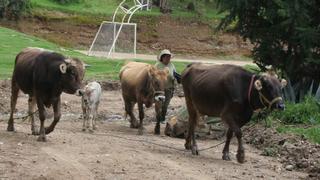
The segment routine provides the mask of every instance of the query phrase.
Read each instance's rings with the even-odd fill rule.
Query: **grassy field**
[[[105,20],[111,20],[111,16],[112,16],[116,8],[121,1],[119,0],[83,0],[79,3],[61,4],[57,3],[52,0],[31,0],[32,9],[33,13],[37,14],[45,10],[58,11],[67,13],[76,14],[79,16],[88,16],[97,17],[101,18]],[[186,0],[182,2],[180,1],[171,1],[172,17],[194,18],[213,19],[220,19],[225,15],[219,14],[217,10],[214,5],[208,5],[202,2],[197,2],[197,11],[190,11],[186,9],[188,3],[193,0]],[[157,16],[161,15],[159,8],[153,7],[151,11],[137,11],[135,16]],[[127,0],[127,5],[133,4],[133,1]]]
[[[23,48],[28,47],[39,47],[56,51],[61,53],[67,56],[78,57],[86,63],[92,66],[86,70],[86,79],[118,79],[118,73],[125,60],[113,60],[101,58],[91,57],[87,56],[75,51],[69,49],[65,49],[47,41],[34,37],[23,34],[10,29],[0,27],[0,42],[2,42],[0,45],[0,79],[10,78],[12,71],[15,57]],[[177,70],[182,71],[187,63],[176,63]],[[156,62],[151,60],[146,63],[153,63]]]

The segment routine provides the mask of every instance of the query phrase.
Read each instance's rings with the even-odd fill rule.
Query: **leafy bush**
[[[299,103],[307,93],[311,84],[314,84],[311,93],[315,94],[319,86],[320,78],[320,30],[319,26],[320,22],[320,1],[318,0],[262,0],[257,1],[239,0],[217,0],[221,12],[227,13],[225,17],[220,24],[220,28],[224,29],[235,22],[235,31],[239,33],[244,39],[249,39],[254,45],[252,52],[255,62],[263,71],[265,66],[270,65],[280,70],[291,85],[286,87],[291,87],[291,100]]]
[[[9,19],[13,19],[17,20],[26,10],[30,8],[30,4],[29,0],[0,0],[0,18],[5,18],[5,17]]]
[[[275,118],[278,119],[285,124],[319,124],[320,122],[320,103],[314,98],[310,96],[308,96],[300,103],[295,104],[291,103],[287,103],[286,106],[286,110],[281,112],[277,111],[276,111],[271,114],[271,118]]]

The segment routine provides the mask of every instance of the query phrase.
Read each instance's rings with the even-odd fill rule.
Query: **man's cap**
[[[168,55],[172,56],[171,52],[167,49],[165,49],[161,51],[157,58],[158,60],[159,61],[160,61],[162,56],[164,55]]]

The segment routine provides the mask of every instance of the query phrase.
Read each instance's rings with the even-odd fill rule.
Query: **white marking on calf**
[[[95,121],[97,113],[98,108],[100,101],[101,94],[102,92],[100,84],[96,82],[92,82],[85,86],[85,87],[83,90],[82,101],[83,119],[83,129],[81,130],[85,131],[87,128],[91,132],[96,129],[96,121]]]

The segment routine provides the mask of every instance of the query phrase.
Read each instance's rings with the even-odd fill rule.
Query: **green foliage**
[[[2,18],[6,18],[16,20],[20,18],[20,16],[30,8],[30,4],[29,0],[0,0],[0,19]]]
[[[302,99],[305,94],[306,89],[309,88],[313,80],[316,83],[314,87],[319,86],[320,76],[320,10],[320,1],[316,0],[262,0],[257,1],[247,0],[218,0],[218,5],[222,12],[227,12],[226,16],[220,24],[220,28],[225,28],[232,23],[236,22],[235,30],[244,38],[250,40],[255,46],[253,50],[253,57],[255,61],[262,69],[267,65],[272,65],[276,68],[282,70],[283,74],[290,79],[292,85],[295,89],[294,95],[297,97],[297,101]],[[311,93],[315,93],[316,89],[315,87]]]
[[[272,119],[279,119],[282,123],[287,124],[320,124],[320,103],[314,98],[310,96],[307,96],[304,101],[301,102],[296,104],[292,103],[286,103],[286,110],[284,111],[276,111],[271,114]]]

